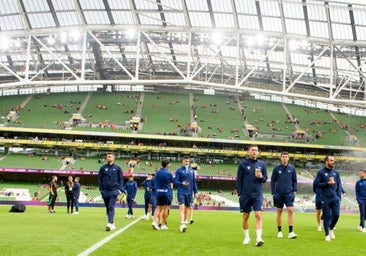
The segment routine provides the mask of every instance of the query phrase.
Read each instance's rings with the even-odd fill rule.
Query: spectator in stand
[[[79,177],[75,177],[74,182],[73,189],[72,187],[73,193],[73,197],[74,201],[75,211],[73,214],[79,214],[79,203],[80,191],[81,187],[80,182],[79,184],[80,179]]]
[[[54,210],[54,208],[58,193],[57,192],[58,187],[57,183],[57,179],[58,179],[56,175],[53,175],[48,187],[49,193],[48,210],[49,213],[56,213]]]
[[[73,183],[73,178],[72,176],[68,176],[68,179],[64,186],[66,199],[67,211],[67,213],[73,213],[74,200],[73,191],[73,187],[74,181]]]
[[[134,218],[133,211],[133,206],[136,196],[138,188],[136,180],[135,182],[132,174],[129,174],[128,179],[123,188],[123,192],[127,194],[127,200],[128,210],[127,214],[125,218],[128,219],[132,219]]]
[[[118,195],[122,193],[123,181],[123,173],[121,167],[115,163],[115,157],[114,153],[110,152],[106,154],[107,163],[101,166],[98,175],[98,181],[99,191],[100,191],[105,205],[108,222],[106,225],[106,231],[110,231],[116,229],[114,222],[115,210],[115,206],[117,199]]]

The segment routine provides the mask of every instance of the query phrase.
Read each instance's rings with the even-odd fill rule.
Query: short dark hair
[[[257,147],[258,149],[258,145],[254,144],[252,144],[248,146],[248,150],[249,150],[253,147]]]
[[[163,168],[166,168],[169,164],[169,160],[167,159],[162,160],[162,164],[161,162]]]
[[[327,162],[330,157],[334,157],[330,155],[327,155],[326,157],[325,155],[324,162]]]

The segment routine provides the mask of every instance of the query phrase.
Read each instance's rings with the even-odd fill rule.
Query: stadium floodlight
[[[223,35],[221,33],[217,32],[215,32],[212,36],[212,42],[216,45],[220,45],[222,43]]]
[[[2,50],[7,50],[9,48],[10,44],[10,38],[6,36],[1,36],[0,39],[0,46]]]
[[[132,29],[128,29],[126,32],[126,35],[127,39],[134,39],[136,35],[136,31]]]

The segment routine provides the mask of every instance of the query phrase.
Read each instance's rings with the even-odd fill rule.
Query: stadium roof
[[[11,88],[30,88],[30,92],[38,86],[77,85],[117,85],[121,86],[150,85],[178,86],[184,88],[201,88],[234,92],[259,93],[270,97],[274,95],[345,104],[365,107],[366,91],[365,81],[366,41],[366,4],[359,1],[287,0],[75,0],[0,0],[0,89],[3,95],[12,94]]]

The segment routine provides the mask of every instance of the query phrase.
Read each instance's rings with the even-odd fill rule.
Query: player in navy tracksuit
[[[155,230],[164,230],[168,229],[166,225],[170,207],[172,200],[171,195],[172,197],[172,188],[174,181],[173,176],[168,170],[169,160],[165,159],[162,162],[162,168],[157,172],[153,181],[153,193],[156,193],[157,208],[156,208],[152,225]],[[161,229],[158,225],[159,221],[162,224]]]
[[[366,206],[366,170],[360,170],[359,174],[360,178],[361,179],[357,181],[355,185],[355,189],[356,199],[358,203],[359,207],[360,217],[360,225],[359,227],[361,232],[366,232],[365,224]]]
[[[318,231],[322,231],[321,223],[322,217],[322,204],[320,192],[320,189],[316,182],[316,179],[314,179],[313,184],[313,192],[315,195],[315,200],[316,218],[318,227]]]
[[[322,202],[322,206],[323,222],[325,234],[326,238],[324,239],[328,242],[335,238],[334,230],[333,230],[337,223],[340,215],[340,203],[342,195],[342,185],[340,177],[338,172],[334,169],[335,165],[335,161],[333,156],[326,156],[325,161],[325,166],[317,172],[317,177],[316,175],[315,181],[320,190],[320,194]]]
[[[123,174],[122,170],[119,165],[114,163],[115,157],[113,153],[109,152],[106,156],[107,164],[104,164],[100,169],[98,175],[98,184],[106,209],[107,216],[108,220],[106,227],[106,231],[115,230],[114,220],[115,210],[115,206],[117,199],[118,195],[122,193],[123,183]]]
[[[127,193],[127,200],[128,210],[127,214],[125,218],[128,219],[132,219],[134,218],[133,213],[133,205],[137,192],[138,189],[137,182],[133,180],[133,175],[129,173],[128,180],[123,187],[123,191],[126,195]]]
[[[197,187],[194,170],[190,166],[190,156],[185,156],[182,161],[182,166],[176,170],[175,175],[175,184],[177,187],[177,198],[179,206],[180,230],[180,232],[185,232],[187,228],[187,221],[190,216],[191,211],[193,204],[193,198],[197,193]]]
[[[266,166],[264,162],[258,159],[259,152],[257,145],[250,145],[248,149],[249,158],[241,162],[239,165],[237,173],[237,182],[236,187],[239,198],[240,208],[240,212],[243,212],[242,219],[242,226],[244,235],[244,239],[243,244],[250,244],[249,229],[249,219],[250,213],[253,209],[255,213],[256,225],[256,246],[260,246],[264,243],[262,239],[262,209],[263,199],[262,188],[262,184],[266,182],[267,178],[267,171]]]
[[[144,199],[145,215],[142,219],[149,220],[149,215],[151,212],[151,216],[153,216],[155,211],[156,203],[156,198],[154,193],[153,195],[153,188],[152,190],[153,185],[152,181],[155,174],[148,174],[147,178],[143,181],[141,185],[145,190],[144,195]]]
[[[277,214],[276,219],[278,230],[278,238],[282,238],[283,236],[281,228],[282,224],[282,214],[284,206],[287,206],[288,222],[289,231],[288,238],[293,239],[298,237],[293,231],[293,222],[294,206],[295,194],[297,190],[297,175],[294,166],[289,164],[289,155],[286,151],[281,154],[281,164],[277,165],[273,170],[271,178],[271,192],[273,196],[274,205],[277,209]]]

